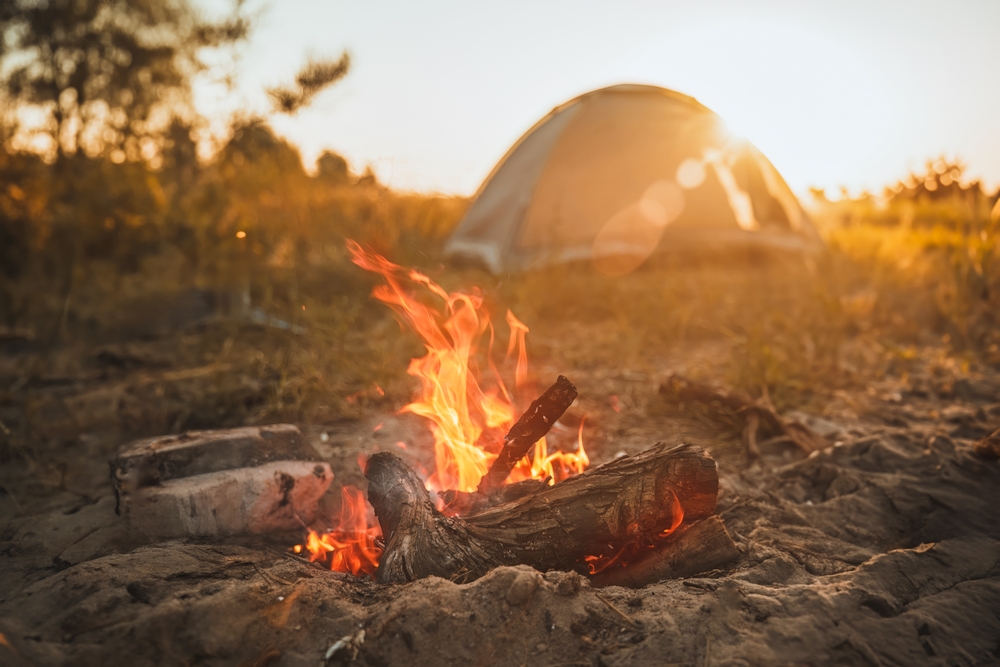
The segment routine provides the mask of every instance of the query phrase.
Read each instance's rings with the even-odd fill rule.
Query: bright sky
[[[762,150],[798,193],[810,186],[878,190],[940,154],[965,160],[971,176],[983,178],[991,188],[1000,185],[1000,0],[958,0],[954,2],[865,0],[816,1],[634,0],[604,1],[566,0],[482,2],[431,0],[271,0],[250,0],[251,10],[262,12],[252,40],[242,52],[237,92],[224,95],[202,87],[197,98],[203,110],[220,116],[234,109],[267,110],[263,87],[290,80],[308,55],[337,56],[345,47],[353,56],[351,73],[295,117],[279,117],[272,122],[279,133],[300,147],[308,168],[324,148],[343,154],[358,172],[370,163],[383,182],[400,189],[472,194],[511,145],[552,107],[591,89],[624,82],[661,85],[696,97]]]

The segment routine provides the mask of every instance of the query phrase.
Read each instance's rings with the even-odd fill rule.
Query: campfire
[[[392,453],[377,452],[361,464],[369,483],[367,504],[361,490],[345,485],[341,512],[333,528],[320,532],[310,529],[304,542],[292,550],[341,572],[372,576],[387,584],[435,575],[461,581],[475,579],[496,566],[516,564],[586,572],[607,583],[638,582],[620,575],[626,569],[648,579],[703,570],[735,557],[735,546],[714,514],[718,485],[715,462],[700,447],[657,445],[637,456],[623,457],[588,471],[590,461],[583,442],[584,419],[580,420],[573,451],[551,451],[546,437],[577,397],[576,387],[563,376],[539,395],[529,375],[526,338],[529,328],[508,310],[506,314],[509,336],[502,366],[514,380],[510,389],[493,357],[496,333],[481,291],[448,292],[419,271],[405,269],[351,241],[347,244],[355,264],[382,277],[372,296],[388,305],[423,341],[427,354],[411,361],[407,372],[421,381],[417,396],[401,410],[425,418],[434,441],[434,469],[420,475]]]

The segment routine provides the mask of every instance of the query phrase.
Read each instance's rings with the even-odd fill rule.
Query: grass
[[[32,442],[113,426],[125,437],[203,427],[279,421],[323,423],[397,409],[408,401],[415,384],[405,373],[409,359],[424,353],[415,336],[402,330],[388,309],[368,296],[377,279],[349,263],[344,241],[353,237],[403,265],[416,265],[449,290],[483,287],[501,340],[507,340],[503,316],[508,307],[531,328],[529,343],[533,364],[539,371],[572,373],[599,402],[613,392],[625,415],[641,415],[656,398],[650,383],[673,369],[770,397],[780,409],[822,407],[837,390],[863,388],[879,378],[909,374],[919,357],[947,376],[967,375],[983,364],[1000,364],[1000,263],[997,225],[986,204],[971,209],[966,200],[877,204],[870,198],[821,203],[815,212],[830,250],[819,262],[786,257],[730,262],[663,260],[614,280],[582,266],[498,277],[472,269],[444,268],[439,257],[440,244],[468,206],[465,200],[391,192],[366,177],[332,181],[303,174],[291,149],[260,128],[249,128],[212,164],[198,172],[184,196],[164,172],[118,174],[161,195],[114,202],[109,217],[92,210],[75,228],[31,199],[45,194],[45,172],[37,165],[16,167],[32,178],[7,205],[18,217],[23,260],[18,274],[6,282],[3,318],[8,331],[33,331],[35,339],[22,354],[0,356],[0,375],[10,389],[0,394],[0,419],[7,457],[25,455]],[[246,296],[254,309],[304,331],[300,334],[238,318]],[[76,383],[72,399],[53,395],[53,382]],[[126,210],[132,205],[147,207],[138,223]]]

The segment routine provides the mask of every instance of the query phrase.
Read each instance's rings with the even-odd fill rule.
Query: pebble
[[[527,602],[531,597],[538,586],[540,577],[537,573],[519,572],[514,579],[507,591],[505,597],[507,601],[513,606],[520,606]]]

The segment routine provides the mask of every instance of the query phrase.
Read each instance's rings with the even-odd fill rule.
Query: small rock
[[[535,646],[537,652],[543,652],[547,650],[547,645],[544,643],[540,643]]]
[[[558,595],[568,597],[576,594],[580,591],[583,581],[582,577],[576,573],[568,572],[551,571],[544,574],[544,579],[555,587],[555,591]]]
[[[1000,459],[1000,428],[988,436],[977,442],[974,447],[974,451],[982,458],[993,461]]]
[[[506,600],[513,606],[520,606],[527,602],[531,597],[538,586],[540,577],[537,573],[522,572],[518,572],[505,595]]]

